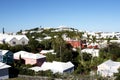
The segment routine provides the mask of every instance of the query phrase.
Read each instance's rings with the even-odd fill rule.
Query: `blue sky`
[[[2,32],[2,28],[4,27],[6,32],[16,32],[22,29],[22,30],[29,29],[36,27],[42,26],[43,27],[57,27],[63,25],[79,29],[79,30],[96,31],[115,32],[119,31],[120,33],[120,0],[0,0],[0,32]]]

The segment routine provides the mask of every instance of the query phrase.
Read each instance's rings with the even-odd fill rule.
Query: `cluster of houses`
[[[46,56],[43,55],[39,53],[32,53],[24,51],[19,51],[15,53],[13,53],[7,50],[0,50],[0,61],[1,59],[0,64],[0,79],[8,79],[9,77],[9,68],[12,66],[7,65],[13,62],[13,61],[17,61],[21,59],[22,59],[22,60],[25,65],[29,64],[32,65],[36,65],[33,67],[29,69],[36,71],[34,72],[41,71],[50,70],[54,73],[62,73],[66,72],[70,73],[74,71],[74,65],[70,62],[59,62],[55,61],[51,62],[46,62]]]
[[[8,65],[14,62],[12,61],[16,61],[22,59],[24,64],[36,65],[34,67],[28,68],[30,69],[36,71],[34,72],[50,70],[54,73],[66,73],[64,72],[70,73],[74,71],[74,65],[70,62],[56,62],[58,61],[48,62],[47,63],[46,58],[45,54],[49,53],[53,54],[57,54],[53,51],[55,50],[41,50],[40,53],[32,53],[24,51],[19,51],[15,53],[10,52],[12,51],[6,50],[0,50],[0,79],[8,79],[9,77],[9,68],[12,67]],[[88,42],[83,40],[83,41],[77,39],[73,39],[67,38],[64,34],[63,38],[65,41],[69,43],[75,48],[81,47],[81,52],[83,53],[85,52],[90,54],[94,57],[99,57],[99,48],[103,47],[107,45],[107,41],[105,41],[105,40],[100,43],[88,43]],[[97,66],[97,74],[98,74],[104,77],[111,76],[113,76],[113,74],[118,72],[118,68],[120,67],[120,62],[116,62],[111,60],[108,60]],[[9,44],[11,46],[20,45],[24,45],[28,44],[29,40],[25,35],[16,35],[0,34],[0,44],[4,44],[5,43]],[[96,36],[96,38],[111,38],[115,37],[118,39],[116,40],[111,40],[111,42],[120,42],[120,33],[105,33],[101,32],[97,33],[90,32],[86,32],[83,34],[83,38],[86,39],[87,39],[88,36],[86,35],[90,35],[91,39],[93,37],[91,36]],[[57,29],[54,31],[72,30],[76,30],[72,28],[63,27],[61,27]],[[52,37],[48,36],[43,39],[52,39],[50,38]],[[26,33],[24,32],[23,32],[24,34]],[[42,30],[44,29],[39,29]],[[41,32],[40,30],[39,32]]]

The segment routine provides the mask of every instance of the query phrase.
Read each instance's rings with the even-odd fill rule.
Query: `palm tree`
[[[81,57],[81,60],[78,61],[83,65],[84,65],[83,58],[83,54],[82,56],[81,49],[82,49],[81,46],[81,41],[83,37],[83,33],[82,32],[78,32],[77,30],[77,35],[76,36],[78,40],[80,43],[80,45],[78,49],[80,57]]]
[[[111,38],[107,38],[107,41],[108,53],[110,52],[110,46],[109,48]]]
[[[90,43],[90,42],[89,39],[90,41],[90,36],[91,35],[87,34],[87,42]]]
[[[92,36],[92,39],[91,40],[93,44],[93,51],[94,53],[94,48],[96,40],[96,36]],[[93,61],[93,57],[92,55],[91,64]]]

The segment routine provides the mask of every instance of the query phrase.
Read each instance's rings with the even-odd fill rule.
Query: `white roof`
[[[43,39],[52,39],[50,38],[52,37],[48,36]]]
[[[94,56],[99,56],[99,49],[85,49],[81,50],[82,54],[84,52],[89,53],[93,56],[96,57]]]
[[[28,68],[35,71],[36,72],[40,71],[44,71],[49,70],[38,66],[34,66],[36,67]]]
[[[19,40],[23,38],[28,39],[26,40],[30,40],[25,36],[27,35],[14,35],[14,37],[15,37]]]
[[[0,50],[0,54],[4,55],[10,50]]]
[[[46,57],[47,56],[42,55],[37,53],[38,54],[31,53],[24,51],[21,51],[14,53],[14,58],[17,57],[18,58],[21,54],[21,58],[25,58],[38,59]]]
[[[120,66],[120,62],[116,62],[111,60],[108,60],[103,63],[98,66],[100,66],[105,65],[110,67],[119,66]]]
[[[0,69],[8,68],[12,66],[10,66],[4,63],[0,62]]]
[[[55,51],[53,50],[41,50],[40,53],[43,54],[52,53],[53,54],[57,54],[53,52]]]
[[[46,70],[50,70],[54,73],[58,72],[63,73],[63,71],[64,71],[70,68],[73,68],[74,66],[71,62],[67,62],[66,63],[64,62],[60,62],[55,61],[51,62],[44,62],[41,67],[36,67],[38,66],[30,68],[31,69],[37,71],[41,71],[41,70],[45,71]]]
[[[70,62],[65,63],[63,62],[59,62],[53,61],[53,65],[52,63],[53,69],[52,68],[53,72],[53,73],[60,72],[62,73],[63,71],[73,67],[75,66]]]
[[[102,76],[111,76],[115,73],[118,73],[118,69],[120,66],[120,62],[116,62],[111,60],[108,60],[103,63],[99,65],[98,66],[98,71],[100,72]]]
[[[12,35],[4,34],[0,34],[0,40],[10,41],[10,40],[14,38],[18,40],[19,40],[23,38],[28,39],[26,40],[30,40],[25,36],[27,35]]]

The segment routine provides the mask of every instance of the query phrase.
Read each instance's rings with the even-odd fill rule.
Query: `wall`
[[[8,72],[8,68],[4,69],[0,69],[0,80],[3,79],[8,79],[9,77]]]

